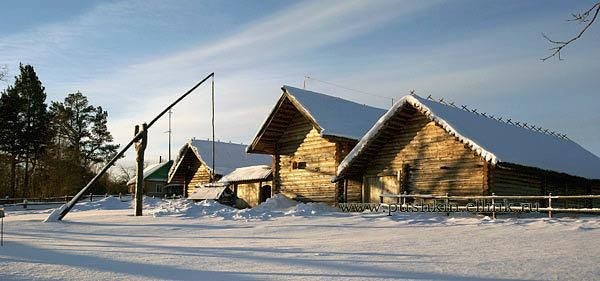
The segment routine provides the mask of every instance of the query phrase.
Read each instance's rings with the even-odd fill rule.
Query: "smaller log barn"
[[[181,148],[175,161],[169,172],[168,179],[168,184],[179,184],[183,186],[184,196],[187,197],[191,194],[196,186],[206,183],[218,181],[222,176],[230,173],[236,169],[241,167],[259,165],[271,165],[271,157],[262,155],[247,154],[245,151],[246,146],[241,144],[226,142],[215,141],[215,167],[212,167],[212,141],[208,140],[200,140],[192,139]],[[214,179],[212,176],[214,170]]]
[[[169,190],[165,188],[167,184],[168,173],[174,161],[171,160],[166,162],[153,164],[147,167],[143,170],[144,180],[143,187],[143,191],[144,195],[161,197],[167,194],[173,194]],[[135,181],[136,179],[134,175],[127,183],[129,193],[135,193]]]
[[[360,186],[356,189],[342,191],[340,184],[335,184],[330,181],[335,175],[336,168],[347,154],[361,138],[385,112],[385,110],[360,104],[339,98],[287,86],[282,86],[283,93],[275,105],[270,114],[259,130],[247,151],[251,153],[269,154],[273,156],[273,183],[274,193],[281,193],[290,198],[305,202],[321,202],[331,204],[339,203],[341,199],[356,202],[361,198]]]
[[[564,136],[548,133],[540,129],[518,123],[501,121],[495,118],[414,95],[409,95],[398,101],[360,141],[337,168],[337,181],[343,182],[346,189],[362,187],[364,202],[379,202],[379,193],[399,194],[405,192],[409,194],[425,194],[465,196],[486,195],[542,195],[550,193],[558,195],[600,194],[600,158]]]
[[[233,191],[234,196],[236,199],[234,206],[237,208],[247,208],[256,206],[270,198],[272,194],[272,173],[271,166],[261,165],[238,168],[231,173],[221,178],[219,182],[226,183]]]

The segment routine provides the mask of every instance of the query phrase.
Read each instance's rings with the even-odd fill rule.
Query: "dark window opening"
[[[292,164],[292,169],[306,169],[307,165],[307,163],[305,162],[295,162],[295,160]]]

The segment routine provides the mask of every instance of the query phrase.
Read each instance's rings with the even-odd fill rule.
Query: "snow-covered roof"
[[[188,199],[197,200],[209,200],[207,199],[215,200],[219,199],[227,188],[227,185],[219,183],[210,183],[208,184],[204,184],[196,188],[188,197]]]
[[[319,133],[323,136],[333,136],[359,140],[386,111],[383,109],[373,107],[335,97],[319,93],[288,86],[283,86],[283,90],[300,105],[319,126],[323,130]]]
[[[167,180],[167,174],[161,175],[155,175],[155,173],[164,167],[167,171],[170,168],[173,163],[173,161],[171,160],[166,162],[153,164],[148,166],[143,170],[144,180],[149,180],[162,181],[166,182]],[[134,175],[127,183],[127,185],[134,184],[135,182],[135,177]]]
[[[243,167],[235,169],[234,171],[226,175],[218,181],[225,183],[238,182],[245,181],[264,180],[268,179],[272,173],[271,167],[266,165],[256,165],[258,166]]]
[[[269,125],[284,102],[288,99],[298,111],[317,127],[321,136],[325,137],[329,136],[349,139],[354,140],[359,140],[372,126],[377,119],[383,115],[386,111],[382,109],[361,104],[336,97],[288,86],[282,86],[283,94],[259,129],[255,136],[253,143],[248,147],[248,151],[254,152],[256,144],[259,142],[264,131],[268,129]]]
[[[245,152],[246,146],[244,145],[235,143],[215,141],[215,168],[212,167],[212,141],[208,140],[199,140],[193,139],[189,141],[181,148],[175,161],[176,165],[173,165],[168,175],[172,175],[183,159],[188,149],[191,149],[199,160],[211,170],[220,175],[225,175],[241,167],[257,165],[270,165],[272,161],[272,157],[265,155],[253,154],[249,154]]]
[[[600,158],[569,139],[561,138],[541,132],[506,123],[455,107],[438,102],[422,98],[416,95],[409,95],[400,100],[384,115],[374,125],[340,164],[337,170],[337,176],[341,175],[351,165],[353,161],[377,135],[380,130],[384,127],[387,121],[406,105],[411,105],[465,144],[490,163],[495,164],[503,162],[532,167],[592,179],[600,179]]]

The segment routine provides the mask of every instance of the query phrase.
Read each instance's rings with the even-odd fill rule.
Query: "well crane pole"
[[[70,201],[54,211],[50,214],[46,221],[61,220],[85,194],[86,194],[93,184],[97,182],[99,178],[103,176],[112,165],[114,165],[117,160],[121,158],[128,149],[144,135],[145,131],[141,131],[133,137],[128,144],[107,163],[96,176],[89,181],[87,185],[82,188]],[[148,123],[146,128],[148,129],[159,119],[166,113],[171,110],[174,106],[182,100],[210,78],[214,76],[214,72],[207,76],[183,94],[176,100],[167,107]]]

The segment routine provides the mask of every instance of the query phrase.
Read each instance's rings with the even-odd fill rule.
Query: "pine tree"
[[[50,116],[45,102],[46,98],[45,89],[36,74],[34,68],[30,65],[19,65],[20,73],[15,79],[14,85],[9,87],[2,96],[3,100],[2,105],[2,118],[1,122],[6,124],[2,125],[1,133],[2,140],[0,140],[2,149],[10,154],[12,159],[11,168],[11,191],[14,192],[15,186],[14,180],[16,176],[14,171],[20,157],[25,164],[24,169],[24,178],[22,192],[23,198],[29,193],[30,175],[30,163],[34,168],[40,158],[45,152],[48,145],[51,140],[52,133],[49,126]]]
[[[1,151],[8,156],[10,163],[10,196],[13,197],[16,195],[16,188],[17,166],[23,151],[21,140],[22,129],[24,124],[20,114],[23,110],[23,101],[16,90],[10,85],[8,89],[3,92],[0,98],[0,151]]]
[[[108,162],[115,155],[119,145],[110,144],[113,140],[113,138],[107,127],[107,122],[108,112],[103,110],[100,106],[95,109],[95,114],[92,119],[92,126],[90,130],[90,136],[89,140],[84,147],[84,155],[93,163]]]
[[[55,118],[55,123],[61,138],[65,140],[67,145],[73,152],[81,164],[87,167],[91,165],[104,162],[115,154],[119,146],[112,144],[113,138],[106,125],[107,121],[108,113],[100,107],[95,107],[89,104],[87,97],[79,92],[67,95],[64,102],[53,102],[51,109]]]

